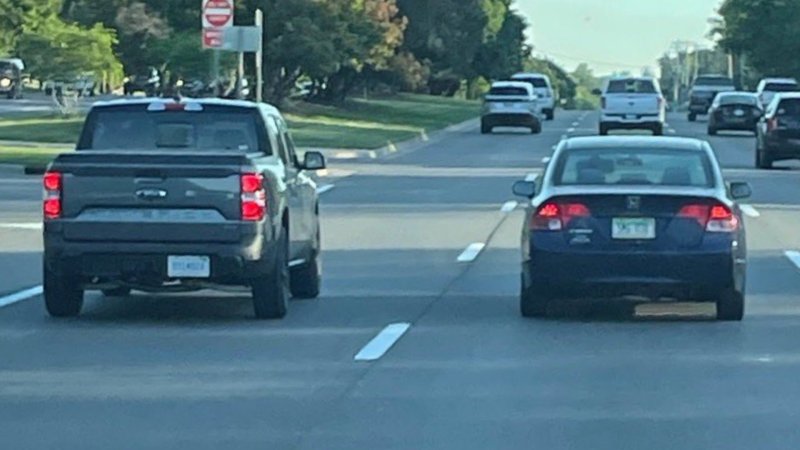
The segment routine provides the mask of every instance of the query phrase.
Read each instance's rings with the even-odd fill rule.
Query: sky
[[[581,62],[587,62],[597,74],[606,74],[621,70],[629,70],[637,73],[647,66],[655,68],[657,64],[656,60],[668,50],[674,40],[692,41],[710,47],[707,35],[711,27],[709,21],[723,0],[517,0],[515,7],[527,17],[531,24],[530,39],[536,55],[549,57],[567,69],[572,70]]]

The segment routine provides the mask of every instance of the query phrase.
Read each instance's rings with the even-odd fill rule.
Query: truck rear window
[[[246,153],[265,150],[269,154],[269,149],[260,148],[257,119],[258,113],[253,111],[229,109],[225,111],[152,111],[124,109],[95,110],[88,118],[78,150],[165,150],[188,149],[195,151],[229,151]]]
[[[526,89],[518,87],[492,87],[487,95],[492,96],[528,96],[529,93]]]
[[[794,92],[800,90],[800,87],[795,83],[769,83],[765,85],[764,91],[771,92]]]
[[[610,80],[606,93],[613,94],[623,93],[636,94],[655,94],[657,91],[653,82],[649,80],[633,79],[622,79],[618,80]]]
[[[696,79],[694,85],[697,86],[733,86],[734,84],[733,80],[729,78],[723,77],[705,77],[701,76]]]
[[[536,88],[548,88],[547,82],[544,78],[534,77],[530,78],[514,77],[514,81],[526,82],[532,85]]]

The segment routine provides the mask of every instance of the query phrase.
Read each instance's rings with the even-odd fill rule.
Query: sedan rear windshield
[[[649,80],[631,79],[626,80],[622,79],[623,80],[610,80],[606,93],[614,94],[618,93],[643,94],[651,94],[658,93],[653,82]]]
[[[697,187],[714,187],[714,181],[710,161],[705,153],[694,150],[654,149],[580,149],[570,150],[563,154],[555,168],[554,185],[651,185]]]
[[[800,117],[800,99],[782,99],[778,108],[777,115],[782,116]]]
[[[769,83],[765,85],[764,91],[773,92],[794,92],[800,90],[800,87],[795,83]]]
[[[492,87],[487,95],[492,96],[528,96],[529,94],[527,90],[523,88],[519,87]]]
[[[743,105],[758,106],[758,101],[757,96],[740,94],[741,95],[723,95],[719,97],[719,105]]]
[[[110,108],[106,111],[98,110],[90,114],[78,148],[80,150],[174,150],[187,149],[195,151],[229,151],[245,153],[265,150],[259,146],[259,139],[257,119],[258,113],[250,110],[229,108],[223,111],[152,111]]]

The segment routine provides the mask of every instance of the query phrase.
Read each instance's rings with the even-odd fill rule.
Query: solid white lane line
[[[746,204],[742,204],[744,205],[740,205],[740,208],[745,215],[755,218],[760,217],[760,215],[759,211],[755,209],[752,205]]]
[[[566,131],[569,133],[573,133],[575,130],[575,128],[570,128]]]
[[[485,243],[473,243],[468,246],[459,256],[457,259],[458,262],[471,262],[475,260],[485,247]]]
[[[41,222],[37,222],[33,223],[0,223],[0,228],[12,229],[33,230],[42,230],[43,226]]]
[[[43,292],[43,286],[40,285],[35,287],[24,290],[7,296],[0,298],[0,308],[41,295]]]
[[[501,212],[505,213],[509,213],[515,210],[519,204],[518,201],[509,201],[505,203],[504,203],[501,208]]]
[[[525,181],[530,182],[535,182],[538,177],[538,173],[530,173],[525,177]],[[543,158],[543,163],[545,162]]]
[[[354,356],[354,361],[374,361],[380,359],[406,332],[410,327],[410,323],[394,323],[387,326],[366,345]]]
[[[677,133],[676,130],[672,129],[668,129],[668,133],[672,134],[676,134]]]
[[[570,125],[573,127],[577,127],[579,124],[579,122],[575,121],[577,122],[574,122]]]
[[[799,270],[800,268],[800,252],[796,251],[787,251],[786,250],[785,255]]]
[[[317,194],[320,195],[325,193],[335,188],[335,185],[331,184],[320,186],[317,189]]]
[[[298,258],[300,259],[296,259],[289,262],[289,267],[294,267],[299,266],[305,264],[306,260],[302,258]]]

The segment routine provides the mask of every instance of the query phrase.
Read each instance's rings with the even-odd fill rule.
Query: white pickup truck
[[[634,129],[651,130],[654,135],[663,135],[666,112],[665,102],[658,83],[653,77],[620,77],[611,79],[601,93],[602,112],[599,127],[599,135],[607,135],[610,130],[617,129]]]

